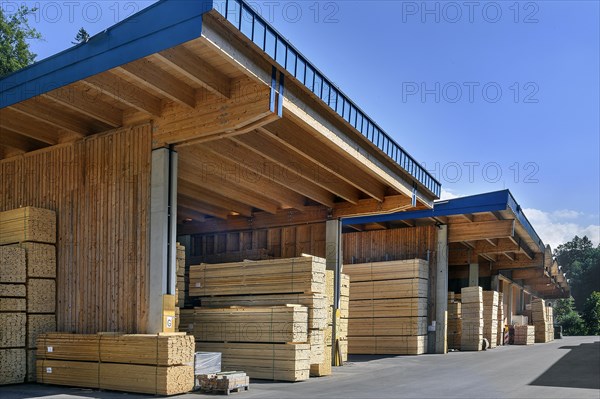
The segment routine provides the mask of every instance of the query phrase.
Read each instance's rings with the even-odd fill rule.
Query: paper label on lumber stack
[[[0,246],[0,283],[26,283],[26,251],[22,248],[15,246]]]
[[[191,296],[236,295],[287,293],[324,293],[325,285],[325,259],[309,256],[304,256],[299,258],[277,259],[262,261],[254,261],[219,264],[203,264],[190,267],[190,287],[189,292]]]
[[[258,307],[207,308],[195,308],[194,336],[197,341],[262,342],[269,343],[278,342],[282,343],[291,342],[307,342],[307,308],[299,305],[290,305],[286,306]]]
[[[237,343],[219,343],[197,342],[196,351],[218,352],[222,353],[222,367],[224,371],[244,370],[250,378],[289,381],[301,381],[309,378],[310,368],[310,344],[259,344]]]
[[[27,369],[26,368],[26,353],[25,349],[0,349],[0,385],[15,384],[23,383],[25,381]]]

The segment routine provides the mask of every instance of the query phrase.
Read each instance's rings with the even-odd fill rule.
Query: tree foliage
[[[78,32],[75,38],[75,42],[73,42],[71,43],[75,45],[81,43],[85,43],[89,40],[90,36],[88,32],[82,27]]]
[[[572,297],[569,298],[557,300],[553,310],[555,322],[563,327],[563,334],[572,336],[577,335],[585,335],[586,333],[584,322],[575,309],[574,301]]]
[[[4,76],[22,68],[34,62],[36,55],[30,51],[28,40],[37,39],[41,39],[41,34],[29,25],[28,20],[28,16],[35,12],[35,8],[31,9],[25,6],[20,6],[18,10],[12,15],[6,15],[1,6],[0,9],[0,77]]]
[[[575,305],[578,310],[582,311],[586,300],[594,291],[600,291],[600,245],[594,248],[592,242],[585,236],[582,238],[575,236],[572,240],[559,246],[555,251],[555,255],[558,262],[565,272],[571,287],[572,294],[575,300]]]
[[[594,291],[587,299],[584,305],[583,314],[583,320],[585,324],[586,331],[588,335],[600,335],[600,292]]]

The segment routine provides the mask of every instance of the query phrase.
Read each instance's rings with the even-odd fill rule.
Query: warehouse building
[[[237,0],[220,2],[163,0],[85,42],[0,80],[0,212],[27,206],[54,210],[57,218],[56,330],[81,333],[103,332],[154,333],[164,330],[164,295],[176,294],[177,241],[185,247],[188,268],[192,264],[298,257],[306,253],[326,260],[327,269],[335,271],[335,308],[339,307],[343,265],[414,259],[426,260],[429,275],[425,315],[430,344],[438,354],[446,351],[445,317],[448,292],[474,285],[506,293],[505,314],[520,315],[531,297],[555,298],[569,295],[566,279],[508,191],[438,202],[441,184],[286,40],[244,2]]]

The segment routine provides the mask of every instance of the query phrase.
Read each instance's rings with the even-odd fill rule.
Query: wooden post
[[[447,309],[448,287],[448,244],[447,239],[448,225],[441,225],[437,231],[436,275],[436,294],[435,311],[436,329],[435,334],[436,338],[435,349],[435,353],[439,354],[443,354],[447,353]]]
[[[151,196],[150,235],[150,259],[148,315],[147,333],[157,333],[163,331],[163,295],[168,294],[174,295],[176,283],[176,215],[177,209],[176,205],[177,193],[177,154],[165,147],[152,151]]]
[[[475,287],[479,286],[479,264],[477,263],[471,263],[469,266],[469,286],[471,287]]]
[[[341,231],[342,229],[341,220],[335,219],[326,221],[326,270],[334,270],[334,299],[333,320],[332,343],[332,359],[335,359],[336,326],[337,314],[340,304],[341,266]]]

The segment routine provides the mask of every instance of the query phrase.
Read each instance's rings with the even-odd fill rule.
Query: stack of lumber
[[[184,308],[185,304],[186,292],[187,288],[186,281],[186,270],[185,265],[186,261],[185,252],[185,247],[178,243],[176,245],[176,273],[177,277],[176,288],[177,306],[180,308]]]
[[[190,266],[190,283],[189,292],[191,296],[253,295],[259,294],[300,293],[323,293],[325,282],[325,263],[324,259],[308,256],[303,256],[298,258],[276,259],[261,261],[251,261],[220,264],[205,264]]]
[[[196,351],[217,352],[222,353],[222,370],[229,371],[244,370],[250,378],[286,381],[302,381],[309,378],[310,366],[310,345],[302,343],[274,344],[240,343],[196,342]]]
[[[344,265],[344,272],[350,276],[350,303],[348,332],[349,354],[399,354],[413,355],[425,353],[426,349],[427,325],[426,316],[429,269],[427,261],[416,259],[397,261]]]
[[[460,350],[461,342],[462,323],[461,314],[461,303],[453,298],[455,298],[454,292],[450,292],[448,298],[448,303],[447,307],[448,311],[447,322],[447,337],[448,349]]]
[[[268,343],[307,342],[308,338],[307,308],[299,305],[288,305],[286,306],[258,307],[259,306],[247,307],[212,308],[199,307],[195,309],[195,322],[193,334],[196,341],[215,342],[259,342]]]
[[[231,350],[223,354],[223,370],[245,370],[251,378],[262,378],[295,381],[308,378],[309,364],[319,364],[325,360],[325,341],[327,322],[327,299],[325,293],[325,259],[305,255],[297,258],[262,260],[220,264],[190,266],[190,296],[199,296],[202,307],[195,309],[193,319],[186,328],[194,333],[197,341],[197,349],[203,351],[204,345],[232,344],[251,354],[262,345],[265,355],[277,360],[276,355],[280,354],[288,368],[280,371],[267,368],[268,362],[265,357],[256,367],[250,366],[245,353],[238,355]],[[235,327],[218,320],[214,312],[240,313],[237,319],[240,325]],[[288,326],[284,328],[269,322],[274,315]],[[306,361],[304,358],[305,347],[297,344],[304,344],[309,348]],[[252,328],[257,328],[261,331],[250,334]],[[237,307],[244,310],[235,312],[232,307]],[[251,326],[251,320],[255,321],[257,325]],[[255,316],[243,316],[253,312]],[[252,343],[251,347],[243,346]],[[225,327],[228,331],[223,333]]]
[[[546,342],[550,342],[554,340],[554,323],[553,308],[549,306],[546,307],[547,321],[547,326],[546,333],[547,335]]]
[[[499,297],[497,291],[483,291],[483,337],[488,340],[489,348],[494,348],[497,346],[498,328],[498,303]]]
[[[214,374],[204,374],[198,376],[198,385],[200,390],[204,392],[219,392],[228,395],[232,392],[238,392],[249,389],[249,378],[245,372],[231,371],[233,372],[221,372]]]
[[[535,343],[545,343],[553,340],[553,320],[549,318],[549,314],[553,311],[551,307],[547,307],[543,299],[534,299],[531,303],[532,323],[535,327]]]
[[[530,345],[534,344],[535,340],[535,327],[528,325],[514,325],[514,338],[513,345]]]
[[[461,351],[478,351],[482,350],[483,334],[483,293],[481,287],[466,287],[461,289],[461,307],[462,323],[461,346]]]
[[[193,337],[176,333],[172,334],[142,335],[98,334],[83,335],[79,334],[48,333],[38,336],[38,359],[36,363],[37,377],[39,383],[106,389],[160,395],[173,395],[188,392],[194,388],[194,344]]]
[[[29,381],[35,381],[35,360],[36,338],[38,334],[56,330],[56,282],[56,214],[52,211],[38,208],[26,207],[0,213],[0,317],[12,319],[11,323],[0,323],[0,366],[11,377],[0,377],[0,384],[23,382],[23,376]],[[12,358],[10,367],[3,364]],[[15,359],[24,359],[22,363],[15,363]],[[4,349],[11,349],[4,354]]]
[[[503,297],[504,297],[503,293],[499,292],[498,295],[498,314],[497,345],[504,345],[504,328],[505,324],[504,311],[504,304]]]

